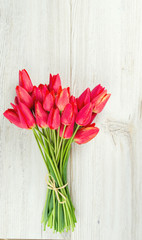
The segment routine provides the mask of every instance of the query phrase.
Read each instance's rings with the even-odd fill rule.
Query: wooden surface
[[[64,87],[71,84],[71,91],[77,96],[88,86],[92,88],[99,83],[105,86],[113,95],[105,109],[96,119],[96,123],[101,129],[99,135],[91,142],[83,146],[73,145],[71,155],[68,175],[70,180],[71,195],[76,209],[77,223],[74,233],[58,235],[52,233],[49,229],[44,233],[40,221],[46,193],[46,185],[44,179],[46,169],[31,132],[14,127],[1,116],[0,123],[1,138],[0,142],[1,146],[0,173],[0,238],[37,239],[102,240],[142,240],[142,234],[142,111],[142,6],[141,0],[107,0],[70,0],[0,0],[0,93],[1,113],[8,107],[15,95],[15,87],[18,82],[18,70],[26,68],[35,84],[48,82],[49,73],[60,73]]]

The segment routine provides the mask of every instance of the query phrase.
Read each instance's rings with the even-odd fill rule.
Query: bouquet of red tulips
[[[11,103],[12,109],[8,109],[4,112],[4,116],[12,123],[21,128],[32,129],[33,132],[42,156],[48,171],[47,190],[46,200],[42,215],[42,222],[45,230],[47,225],[48,226],[58,232],[68,231],[71,228],[73,232],[76,223],[75,210],[70,195],[67,180],[67,166],[72,142],[76,142],[78,144],[82,144],[86,143],[92,139],[98,134],[99,130],[95,125],[95,123],[92,123],[96,115],[101,112],[110,96],[105,89],[100,84],[93,89],[92,91],[88,88],[77,98],[70,94],[70,88],[62,88],[59,74],[55,75],[50,75],[49,85],[40,84],[38,87],[33,85],[29,76],[25,69],[19,72],[19,84],[16,88],[15,104]]]

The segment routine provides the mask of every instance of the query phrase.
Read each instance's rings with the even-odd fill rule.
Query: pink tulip
[[[54,106],[55,98],[54,91],[53,91],[49,93],[48,93],[45,98],[43,102],[43,107],[46,111],[50,111]]]
[[[78,144],[83,144],[89,142],[91,140],[98,134],[99,130],[96,126],[95,128],[95,124],[92,124],[92,125],[85,127],[80,128],[77,132],[74,138],[74,141]]]
[[[77,105],[79,110],[85,106],[86,104],[90,103],[90,89],[88,88],[79,96],[80,97],[76,99],[77,101]]]
[[[93,112],[96,113],[100,113],[103,109],[111,95],[112,94],[107,94],[107,90],[104,89],[106,88],[103,88],[100,84],[94,88],[91,92],[91,100],[93,107]]]
[[[74,115],[75,115],[75,117],[78,112],[77,102],[75,97],[72,95],[70,98],[70,103],[72,104]]]
[[[18,103],[20,104],[16,105],[20,121],[24,129],[25,128],[30,128],[30,129],[35,127],[36,123],[35,124],[35,119],[30,109],[24,104],[20,102]]]
[[[61,80],[59,74],[51,76],[53,75],[50,74],[49,86],[49,90],[52,91],[53,89],[56,95],[61,86]]]
[[[33,87],[32,98],[34,102],[38,101],[42,103],[43,98],[42,95],[41,91],[40,90],[37,86],[35,86]]]
[[[89,103],[83,107],[78,113],[76,117],[76,120],[75,120],[78,125],[82,126],[86,126],[91,121],[92,113],[92,108],[93,110],[92,105],[93,104]]]
[[[33,85],[29,76],[26,70],[24,69],[21,71],[19,71],[19,85],[25,89],[28,93],[31,93],[33,89]]]
[[[88,122],[87,126],[91,124],[94,120],[97,114],[98,113],[92,113],[91,119],[89,123]]]
[[[66,139],[68,139],[72,137],[74,129],[75,118],[74,116],[70,125],[66,126],[63,138]],[[60,137],[62,137],[63,129],[64,129],[64,125],[62,124],[61,123],[60,132]]]
[[[64,88],[64,89],[60,91],[56,97],[56,105],[60,111],[63,111],[65,107],[69,102],[70,95],[69,91],[69,87],[68,89],[66,88]]]
[[[105,106],[111,95],[112,94],[106,94],[98,101],[96,101],[98,102],[92,105],[94,105],[93,110],[93,112],[98,113],[100,113],[103,109]]]
[[[17,112],[13,109],[7,109],[3,114],[10,122],[19,127],[22,128],[22,126]]]
[[[40,89],[42,97],[42,102],[43,102],[46,96],[49,92],[48,87],[47,89],[47,85],[40,84],[38,87]]]
[[[18,100],[19,103],[19,101],[25,104],[28,108],[32,108],[33,106],[33,100],[31,96],[29,94],[23,87],[19,86],[16,87],[16,92]]]
[[[48,117],[48,113],[43,109],[42,104],[38,101],[39,102],[35,102],[35,112],[36,122],[39,127],[44,128],[48,126],[47,123]]]
[[[41,104],[44,100],[46,96],[49,92],[49,91],[46,85],[40,84],[38,87],[34,86],[33,88],[32,97],[34,102],[37,101],[41,102]]]
[[[101,86],[101,84],[97,85],[91,92],[91,101],[96,97],[102,92],[103,92],[105,88]]]
[[[18,104],[18,97],[16,96],[14,100],[15,104]]]
[[[48,125],[50,129],[57,129],[60,125],[60,113],[58,108],[52,108],[49,114],[48,119]]]
[[[62,113],[61,119],[61,123],[64,125],[70,125],[72,121],[74,115],[72,106],[69,102],[65,107]]]

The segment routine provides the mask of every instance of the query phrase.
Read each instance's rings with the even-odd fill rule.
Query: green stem
[[[39,141],[37,137],[37,133],[36,133],[34,128],[33,127],[33,132],[37,143],[41,153],[44,161],[46,165],[48,172],[49,170],[46,159],[41,148]]]
[[[56,138],[56,134],[55,130],[53,130],[54,140],[55,151],[55,155],[56,155],[57,147]]]
[[[65,140],[63,140],[62,149],[61,147],[61,152],[60,165],[60,171],[61,177],[63,172],[62,166],[63,158],[63,152]]]
[[[50,144],[52,149],[54,150],[54,149],[50,141],[48,136],[47,129],[41,129],[44,130],[44,135],[37,127],[36,130],[37,130],[39,134],[41,134],[45,141],[49,144]]]
[[[52,162],[52,159],[50,157],[48,152],[43,143],[44,142],[41,142],[42,148],[43,146],[44,151],[47,156],[47,157],[49,160],[53,170],[59,186],[63,186],[63,184],[58,168],[55,160],[54,157]],[[61,192],[65,195],[66,199],[65,205],[67,210],[70,221],[72,228],[73,230],[74,228],[74,223],[72,217],[71,219],[71,215],[72,213],[70,212],[71,210],[70,202],[69,202],[65,189],[63,189],[65,188],[61,189]],[[39,136],[37,136],[39,139],[40,140]]]
[[[60,143],[58,149],[57,156],[56,154],[56,159],[57,161],[58,157],[60,150],[63,139],[64,134],[66,127],[66,125],[64,125],[64,126],[61,138]]]

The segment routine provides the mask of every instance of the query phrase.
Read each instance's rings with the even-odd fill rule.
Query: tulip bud
[[[60,125],[60,113],[58,108],[54,109],[56,108],[52,108],[49,114],[48,119],[48,125],[50,129],[57,129]]]
[[[91,119],[87,126],[91,124],[95,118],[97,114],[98,113],[92,113]]]
[[[74,115],[72,106],[69,102],[65,107],[62,113],[61,119],[61,123],[64,125],[70,125],[72,121]]]
[[[14,100],[15,104],[18,104],[18,97],[16,96]]]
[[[69,102],[70,95],[69,94],[69,90],[66,88],[64,88],[64,89],[60,91],[56,97],[56,105],[60,111],[63,111],[65,107]]]
[[[41,93],[42,98],[42,102],[43,102],[46,96],[49,92],[48,87],[47,89],[47,85],[40,84],[38,87]]]
[[[35,119],[32,113],[28,107],[24,104],[20,102],[18,103],[20,104],[16,105],[17,109],[21,124],[22,124],[23,128],[30,128],[30,129],[35,127],[36,123],[35,125]]]
[[[21,124],[19,117],[17,113],[14,109],[7,109],[3,114],[10,122],[19,127],[22,127]]]
[[[107,94],[107,90],[104,89],[106,88],[103,88],[100,84],[94,88],[91,92],[91,100],[93,107],[93,112],[96,113],[100,113],[103,109],[111,95],[112,94]]]
[[[46,96],[49,92],[47,86],[42,84],[41,84],[37,87],[35,86],[33,87],[32,98],[34,102],[36,101],[40,101],[39,102],[43,103],[44,100]]]
[[[39,127],[44,128],[48,126],[47,123],[48,117],[48,113],[43,109],[42,104],[38,101],[39,102],[35,102],[35,112],[36,122]]]
[[[28,108],[32,108],[33,106],[33,99],[32,98],[29,94],[23,87],[19,86],[16,87],[16,92],[18,100],[18,103],[20,100],[20,102],[25,104]]]
[[[90,102],[90,89],[88,88],[79,96],[80,97],[76,99],[77,101],[77,105],[79,110],[84,107],[84,106]]]
[[[49,93],[48,93],[45,98],[43,102],[43,107],[46,111],[50,111],[53,107],[54,106],[55,98],[54,91],[53,91]]]
[[[32,98],[34,102],[38,101],[42,103],[42,94],[39,88],[35,86],[33,87]]]
[[[85,126],[90,122],[92,114],[92,108],[93,110],[92,105],[93,104],[89,103],[83,107],[78,113],[76,117],[76,120],[75,120],[77,124],[81,126]]]
[[[72,105],[74,114],[76,117],[77,112],[78,114],[78,109],[76,99],[73,95],[70,97],[70,102]]]
[[[102,92],[103,92],[105,88],[101,86],[101,84],[97,85],[91,92],[91,101],[96,97]]]
[[[49,90],[52,91],[53,89],[56,94],[57,94],[58,91],[61,86],[61,80],[59,74],[51,76],[53,75],[50,74],[49,86]]]
[[[19,71],[19,85],[25,89],[28,93],[31,93],[33,89],[33,85],[29,76],[26,70],[24,69],[21,71]]]
[[[74,129],[75,118],[74,116],[70,125],[66,126],[63,138],[66,139],[68,139],[72,137]],[[62,137],[63,129],[64,129],[64,125],[62,124],[61,123],[60,132],[60,137]]]
[[[95,126],[93,123],[92,125],[85,127],[80,128],[77,132],[74,138],[74,141],[78,144],[83,144],[89,142],[91,140],[98,134],[99,130],[97,127],[93,127]]]

